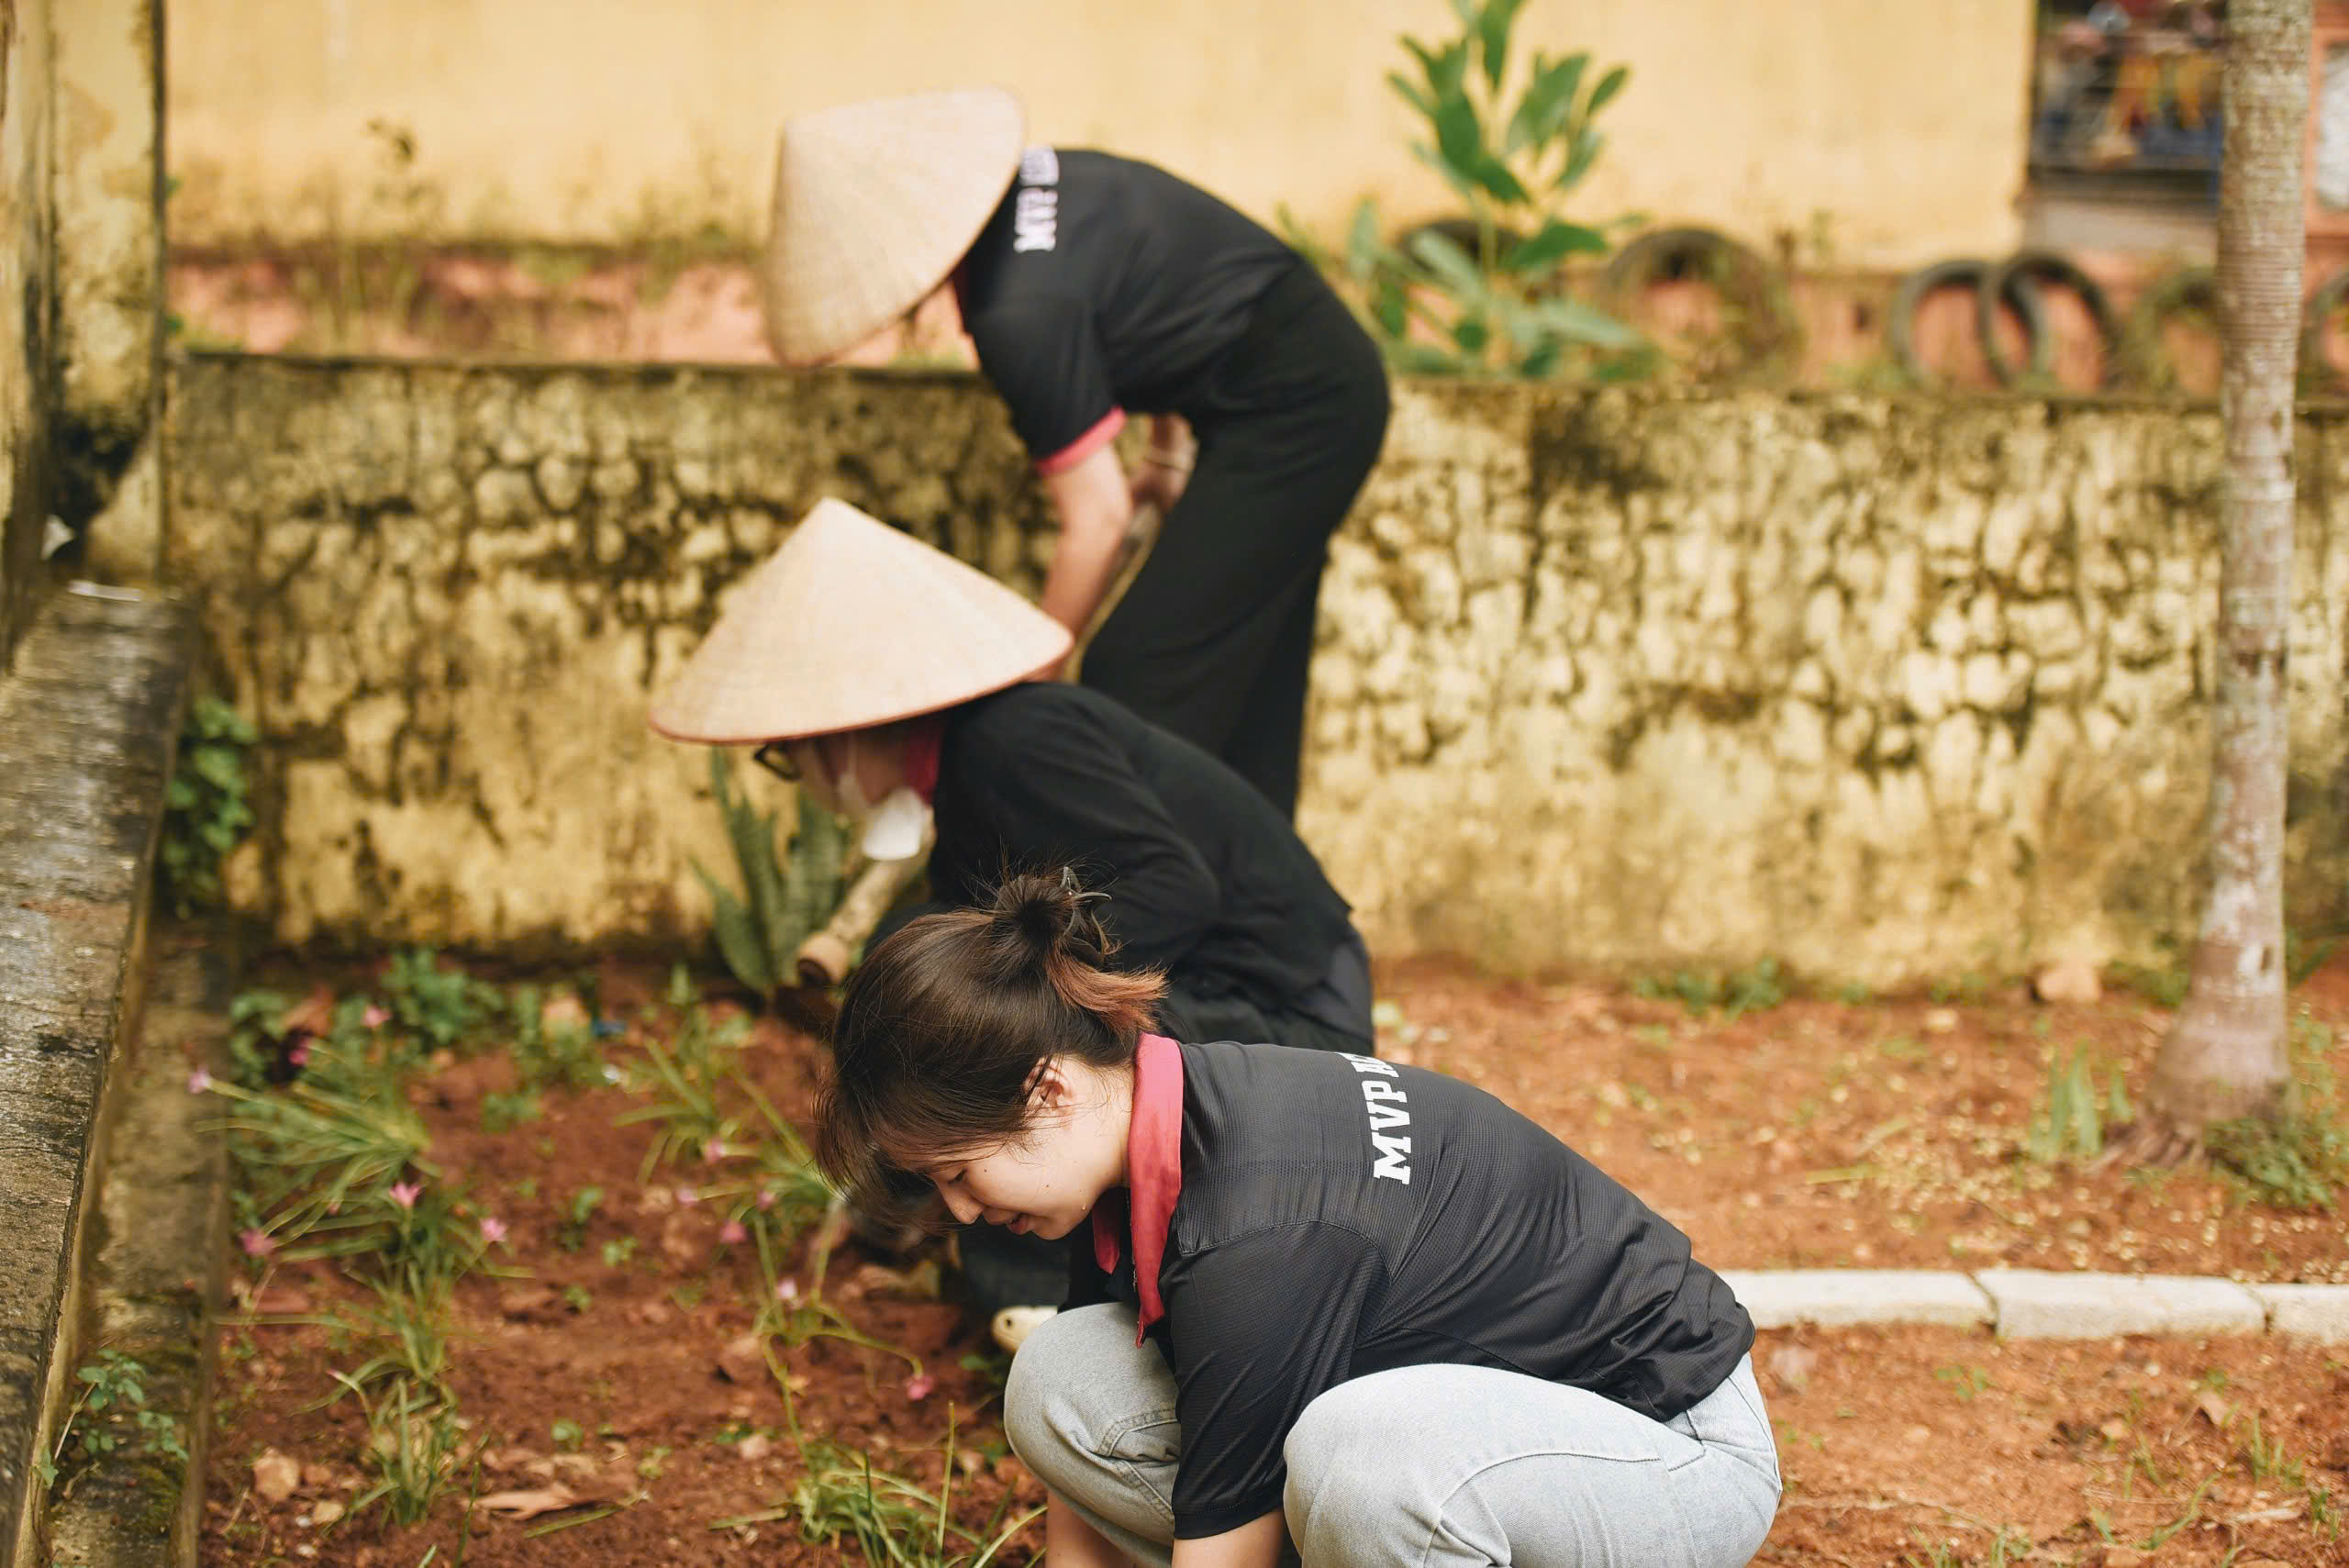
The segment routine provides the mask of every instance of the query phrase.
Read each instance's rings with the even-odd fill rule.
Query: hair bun
[[[1016,936],[1031,962],[1045,963],[1057,955],[1097,965],[1105,961],[1114,947],[1090,906],[1105,895],[1086,891],[1073,867],[1063,866],[1055,871],[1019,873],[1007,878],[997,889],[991,916],[998,929]]]

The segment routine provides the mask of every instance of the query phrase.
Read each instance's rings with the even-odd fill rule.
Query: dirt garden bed
[[[996,1424],[1000,1362],[957,1307],[941,1257],[884,1258],[836,1235],[771,1123],[804,1123],[818,1046],[776,1019],[741,1018],[718,986],[670,1006],[665,975],[616,964],[571,984],[485,992],[405,958],[396,967],[335,976],[328,1004],[301,1005],[310,975],[247,1007],[243,1066],[213,1057],[225,1113],[242,1114],[356,1051],[390,1072],[429,1148],[419,1163],[352,1183],[342,1210],[263,1234],[298,1196],[247,1209],[239,1315],[227,1329],[201,1560],[239,1568],[270,1564],[857,1562],[856,1520],[892,1508],[898,1562],[967,1562],[1041,1499]],[[2313,1281],[2349,1280],[2349,1245],[2337,1215],[2275,1207],[2225,1172],[2100,1173],[2025,1153],[2051,1078],[2081,1048],[2100,1103],[2114,1073],[2139,1086],[2168,1013],[2135,992],[2063,1007],[1987,988],[1891,1001],[1773,1000],[1771,976],[1676,976],[1645,988],[1497,983],[1446,963],[1383,968],[1382,1051],[1480,1082],[1557,1131],[1686,1228],[1716,1266],[2088,1267]],[[1953,1330],[1767,1332],[1756,1349],[1789,1486],[1765,1562],[1784,1563],[2349,1562],[2349,1352],[2268,1339],[2009,1343]],[[2349,967],[2334,966],[2297,995],[2308,1072],[2348,1070]],[[437,1383],[390,1370],[436,1349],[389,1334],[387,1278],[447,1277]],[[368,1239],[351,1257],[301,1258],[336,1235]],[[1024,1563],[1041,1540],[1012,1531],[997,1560]],[[932,1498],[950,1493],[942,1543]]]

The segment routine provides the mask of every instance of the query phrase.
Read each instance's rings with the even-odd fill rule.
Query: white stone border
[[[2097,1339],[2130,1335],[2282,1334],[2317,1343],[2349,1344],[2349,1285],[2240,1283],[2221,1278],[2000,1269],[1972,1273],[1927,1271],[1809,1270],[1721,1271],[1721,1275],[1761,1329],[1811,1324],[1828,1328],[1906,1322],[1994,1330],[2002,1339]]]

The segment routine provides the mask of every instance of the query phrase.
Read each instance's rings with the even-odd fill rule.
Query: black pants
[[[1186,410],[1200,439],[1194,471],[1142,568],[1083,655],[1080,680],[1219,756],[1263,792],[1286,816],[1294,814],[1317,602],[1330,537],[1343,520],[1378,454],[1389,412],[1387,384],[1377,349],[1312,267],[1302,263],[1266,292],[1245,331],[1208,375],[1206,394]]]

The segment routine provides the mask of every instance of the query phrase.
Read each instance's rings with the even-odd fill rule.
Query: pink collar
[[[1180,1195],[1182,1180],[1181,1155],[1184,1096],[1184,1065],[1179,1046],[1169,1038],[1144,1034],[1138,1044],[1128,1152],[1130,1225],[1140,1304],[1137,1344],[1151,1325],[1165,1317],[1159,1280],[1171,1218]],[[1097,1203],[1091,1216],[1096,1259],[1105,1273],[1114,1271],[1122,1257],[1117,1222],[1108,1205]]]
[[[905,780],[927,806],[934,802],[941,770],[944,720],[934,714],[912,720],[905,736],[902,756]]]

